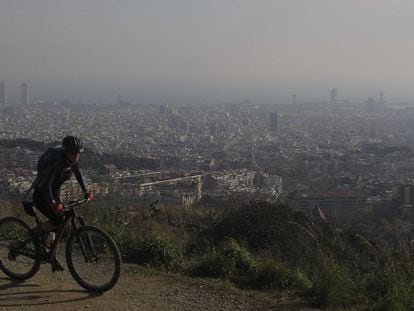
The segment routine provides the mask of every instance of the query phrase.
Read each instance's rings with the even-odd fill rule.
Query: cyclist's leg
[[[40,235],[45,239],[48,237],[50,232],[55,231],[61,225],[63,221],[63,217],[57,213],[55,211],[52,205],[48,201],[43,198],[41,191],[40,193],[35,191],[33,198],[34,204],[41,213],[48,218],[48,221],[43,222],[38,226],[32,229],[34,232]]]
[[[46,232],[50,232],[56,230],[56,229],[60,224],[62,220],[61,221],[61,216],[56,213],[53,206],[44,197],[43,193],[39,190],[38,192],[36,189],[33,195],[33,200],[34,204],[39,211],[46,217],[48,218],[48,221],[44,222],[38,227],[41,231]]]
[[[44,197],[42,191],[34,191],[33,198],[34,204],[41,213],[48,218],[48,221],[44,222],[38,226],[33,229],[37,234],[41,235],[43,240],[47,239],[50,233],[57,230],[63,222],[64,219],[63,216],[55,212],[54,208]],[[57,257],[59,246],[60,239],[58,237],[57,240],[52,242],[51,251],[49,254],[49,260],[52,266],[52,272],[59,271],[63,271],[64,269]]]
[[[35,232],[44,233],[48,233],[53,231],[57,228],[56,227],[51,221],[47,221],[40,224],[40,225],[33,228],[33,229]]]
[[[64,271],[64,268],[60,262],[58,258],[58,254],[60,247],[60,242],[65,229],[64,217],[60,217],[59,222],[56,220],[51,221],[51,224],[58,228],[57,229],[57,230],[55,238],[52,242],[51,247],[51,249],[49,255],[49,259],[51,264],[52,270],[52,272],[59,271]]]
[[[50,220],[47,222],[49,226],[45,228],[47,229],[51,228],[51,230],[47,231],[47,236],[49,235],[51,231],[56,231],[56,228],[58,231],[53,241],[51,241],[50,252],[48,258],[51,264],[52,272],[59,271],[64,271],[64,268],[60,262],[58,258],[58,254],[60,247],[61,230],[65,230],[61,227],[63,220],[61,217],[59,219],[55,218],[55,219]]]

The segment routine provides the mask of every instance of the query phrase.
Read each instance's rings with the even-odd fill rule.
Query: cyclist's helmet
[[[63,150],[67,152],[78,153],[82,152],[83,150],[83,146],[79,138],[72,136],[67,136],[63,139],[62,144]]]

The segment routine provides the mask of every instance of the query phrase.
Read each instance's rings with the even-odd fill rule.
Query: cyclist
[[[65,217],[60,213],[64,208],[60,196],[60,189],[64,182],[70,179],[73,172],[87,200],[93,198],[87,191],[82,176],[78,167],[79,154],[83,151],[83,147],[79,138],[71,136],[67,136],[63,139],[62,144],[49,149],[40,157],[37,166],[38,176],[34,185],[33,202],[36,207],[50,220],[39,225],[41,226],[33,229],[35,233],[41,234],[44,239],[60,225]],[[50,255],[50,260],[53,272],[58,271],[63,271],[64,269],[57,257],[56,251]]]

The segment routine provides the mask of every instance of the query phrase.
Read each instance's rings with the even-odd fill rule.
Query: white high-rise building
[[[330,104],[332,105],[336,105],[338,102],[338,92],[337,88],[333,88],[330,93]]]
[[[279,119],[279,113],[276,111],[270,113],[270,131],[273,132],[279,132],[280,128]]]
[[[1,83],[0,81],[0,105],[4,105],[7,104],[7,94],[6,83],[2,81]]]
[[[27,83],[22,83],[21,90],[21,104],[24,105],[28,105],[29,103],[29,89]]]

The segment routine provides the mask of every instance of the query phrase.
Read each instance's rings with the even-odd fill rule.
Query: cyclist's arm
[[[78,182],[83,192],[86,194],[87,192],[85,185],[84,180],[82,176],[77,163],[73,165],[72,170],[73,171]]]
[[[61,204],[61,200],[59,194],[57,193],[55,197],[52,185],[57,175],[61,170],[61,166],[57,163],[53,165],[52,165],[49,170],[47,174],[46,181],[47,179],[47,193],[48,197],[46,199],[54,205],[59,204]]]

